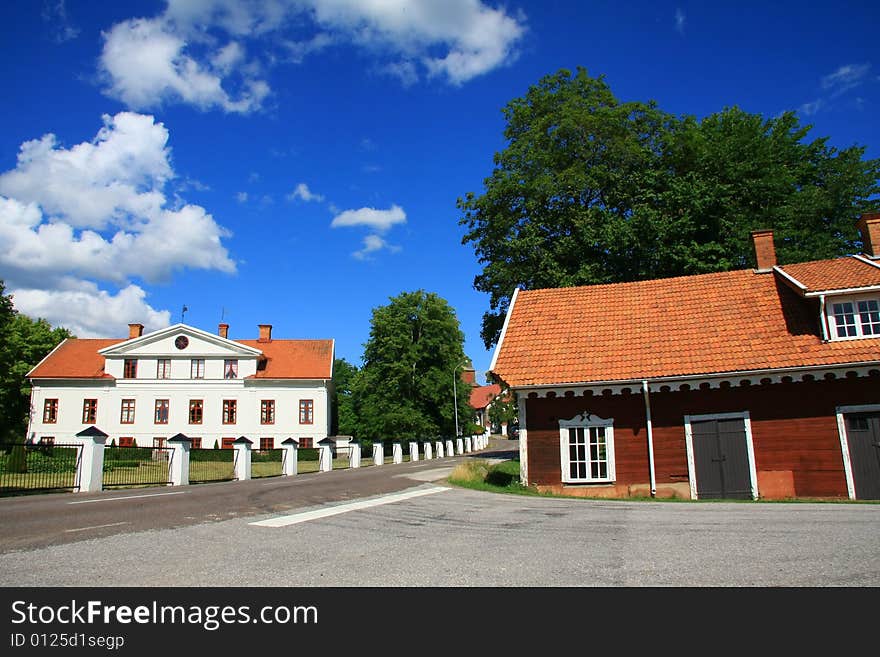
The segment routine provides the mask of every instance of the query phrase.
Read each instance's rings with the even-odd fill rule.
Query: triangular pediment
[[[145,357],[174,356],[195,358],[204,357],[256,358],[262,354],[261,350],[209,333],[188,325],[179,323],[172,326],[121,342],[98,352],[105,357]]]

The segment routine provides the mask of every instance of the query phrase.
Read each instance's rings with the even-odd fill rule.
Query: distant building
[[[312,447],[329,435],[334,340],[296,340],[272,338],[272,325],[260,325],[258,340],[229,340],[227,324],[220,324],[217,335],[180,323],[145,335],[141,324],[131,324],[128,339],[95,339],[73,338],[65,340],[27,374],[32,387],[28,439],[35,442],[74,442],[78,432],[93,424],[109,435],[107,445],[163,446],[166,440],[179,432],[193,439],[195,448],[229,447],[241,435],[253,441],[254,449],[278,448],[287,437],[297,439],[302,447]]]

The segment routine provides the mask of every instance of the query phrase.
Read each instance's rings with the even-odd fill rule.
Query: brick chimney
[[[144,325],[137,323],[129,323],[129,339],[137,338],[142,336],[143,334]]]
[[[225,323],[220,323],[218,327],[218,333],[220,337],[224,338],[228,338],[228,333],[229,325]]]
[[[258,324],[259,332],[259,337],[258,342],[271,342],[272,324]]]
[[[476,374],[474,368],[467,368],[462,371],[461,377],[464,382],[476,387]]]
[[[872,258],[880,258],[880,213],[864,213],[861,217],[857,224],[863,245],[862,248],[864,254]]]
[[[777,263],[772,230],[756,230],[751,233],[755,253],[758,272],[769,272]]]

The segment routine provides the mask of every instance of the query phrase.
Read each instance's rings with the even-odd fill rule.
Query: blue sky
[[[630,2],[327,0],[208,0],[96,3],[86,0],[4,2],[0,8],[3,95],[0,118],[0,274],[20,311],[69,327],[79,336],[126,336],[129,321],[156,329],[181,320],[208,331],[225,321],[233,338],[257,338],[257,323],[271,323],[275,338],[336,338],[337,355],[359,365],[372,310],[403,291],[422,289],[439,294],[454,307],[466,337],[466,351],[481,373],[492,359],[478,335],[489,296],[473,291],[472,280],[481,271],[470,246],[462,246],[456,199],[470,191],[480,193],[496,152],[504,148],[502,107],[548,73],[581,65],[594,75],[603,74],[620,100],[656,100],[665,111],[703,116],[732,105],[770,117],[792,109],[836,146],[864,145],[869,157],[880,157],[880,50],[877,39],[880,7],[876,2]]]

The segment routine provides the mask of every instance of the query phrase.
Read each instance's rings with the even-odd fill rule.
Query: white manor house
[[[27,442],[60,443],[80,442],[76,434],[93,425],[108,435],[106,445],[164,446],[167,439],[181,433],[192,439],[194,448],[231,448],[233,441],[242,436],[251,440],[255,449],[280,448],[282,441],[293,437],[301,447],[314,447],[330,433],[334,340],[272,339],[272,325],[260,324],[258,340],[228,340],[228,324],[220,324],[217,335],[181,323],[144,335],[142,324],[129,324],[129,339],[67,338],[27,374],[32,386]]]

